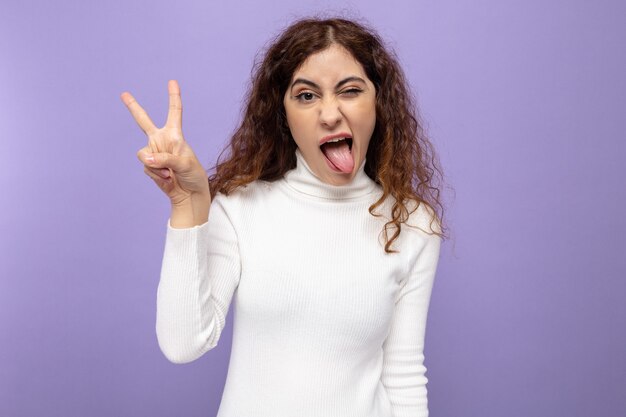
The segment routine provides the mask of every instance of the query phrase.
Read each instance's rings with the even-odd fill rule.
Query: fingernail
[[[155,161],[154,157],[152,156],[147,156],[146,159],[146,161],[150,163],[154,163]]]

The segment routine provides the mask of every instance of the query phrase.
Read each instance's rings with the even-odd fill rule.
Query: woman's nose
[[[321,104],[319,118],[321,124],[331,128],[335,126],[340,123],[343,117],[338,101],[334,100],[323,100]]]

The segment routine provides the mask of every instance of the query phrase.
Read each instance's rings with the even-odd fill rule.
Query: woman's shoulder
[[[219,192],[213,197],[213,203],[218,204],[227,209],[235,210],[243,206],[248,206],[266,197],[268,193],[272,191],[273,183],[262,180],[256,180],[244,185],[240,186],[231,191],[227,194]]]
[[[404,204],[406,221],[402,223],[404,228],[411,230],[420,231],[429,234],[441,234],[441,225],[436,211],[426,202],[413,199],[407,199]],[[380,214],[383,219],[387,222],[391,220],[391,214],[394,208],[393,207],[397,200],[393,196],[389,195],[376,211]]]
[[[406,225],[412,229],[420,230],[425,233],[430,234],[441,234],[441,225],[436,211],[424,201],[419,201],[411,200],[406,204],[409,215]]]
[[[412,201],[406,205],[409,212],[409,217],[407,221],[402,224],[400,238],[404,247],[411,248],[409,255],[418,257],[423,253],[430,253],[427,258],[433,260],[438,258],[439,251],[442,241],[442,233],[440,220],[436,212],[431,206],[424,202]]]

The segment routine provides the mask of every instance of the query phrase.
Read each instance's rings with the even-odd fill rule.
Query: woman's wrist
[[[170,221],[170,226],[174,228],[188,228],[200,225],[207,222],[211,199],[209,192],[205,193],[194,193],[190,195],[190,197],[179,203],[172,203]]]

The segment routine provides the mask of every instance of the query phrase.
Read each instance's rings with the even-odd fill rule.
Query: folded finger
[[[167,182],[171,181],[171,177],[169,175],[169,170],[167,176],[164,176],[160,169],[155,169],[147,167],[144,167],[144,173],[145,173],[153,179],[160,182]]]
[[[171,80],[168,82],[169,104],[169,108],[166,125],[172,127],[182,129],[182,101],[180,92],[180,88],[176,80]]]
[[[148,135],[158,129],[156,127],[148,115],[131,94],[127,92],[125,92],[120,95],[122,100],[129,110],[131,114],[141,129]]]
[[[164,179],[170,178],[171,174],[169,169],[165,168],[157,168],[147,167],[147,166],[144,168],[150,171],[156,175]]]

